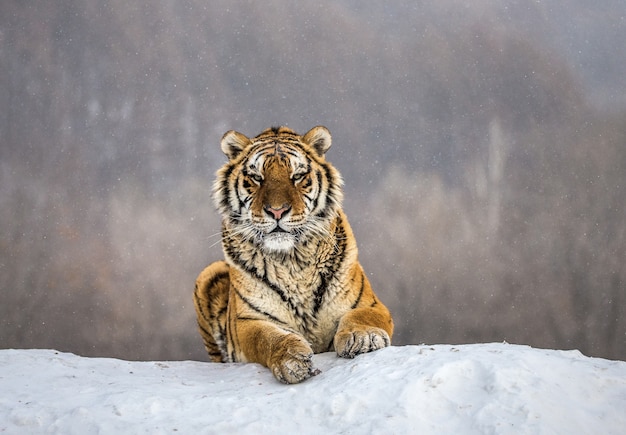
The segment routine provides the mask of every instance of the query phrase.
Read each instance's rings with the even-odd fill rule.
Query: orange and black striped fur
[[[272,128],[251,139],[234,131],[226,132],[220,145],[229,160],[218,172],[214,188],[214,200],[222,216],[222,240],[225,260],[212,263],[197,278],[194,299],[200,332],[211,360],[218,362],[256,362],[268,367],[277,379],[285,383],[299,383],[317,372],[312,366],[312,354],[335,350],[339,356],[349,358],[390,345],[394,325],[390,313],[373,292],[357,258],[357,245],[348,221],[342,210],[342,180],[340,174],[324,157],[331,144],[331,135],[325,127],[317,126],[301,137],[286,127]]]

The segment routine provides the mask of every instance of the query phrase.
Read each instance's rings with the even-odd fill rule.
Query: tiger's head
[[[285,126],[268,129],[251,139],[240,133],[231,130],[224,134],[220,147],[230,160],[218,171],[214,189],[214,200],[224,220],[224,238],[239,238],[253,243],[266,252],[289,252],[313,236],[326,236],[329,230],[329,223],[335,218],[342,201],[342,180],[340,174],[324,157],[331,145],[331,135],[324,126],[317,126],[301,137]]]

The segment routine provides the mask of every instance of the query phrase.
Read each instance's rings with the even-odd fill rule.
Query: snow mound
[[[349,361],[328,353],[314,356],[314,365],[323,372],[301,384],[288,386],[278,383],[267,369],[255,364],[219,364],[199,362],[137,362],[100,358],[86,358],[50,350],[0,350],[0,433],[151,433],[348,433],[352,434],[369,433],[623,433],[626,423],[626,362],[585,357],[578,351],[540,350],[525,346],[502,344],[455,345],[390,347]]]

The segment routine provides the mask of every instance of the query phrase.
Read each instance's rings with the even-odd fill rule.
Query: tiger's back
[[[205,269],[197,279],[194,299],[201,336],[212,361],[253,361],[268,366],[278,379],[288,383],[299,382],[312,375],[311,354],[334,350],[341,356],[350,357],[389,345],[394,324],[387,309],[376,297],[358,261],[356,241],[342,208],[341,176],[323,156],[330,146],[330,135],[324,127],[316,127],[302,137],[283,127],[267,130],[252,140],[231,130],[222,138],[222,149],[230,159],[219,172],[214,187],[214,200],[223,217],[222,231],[225,260],[214,263]]]

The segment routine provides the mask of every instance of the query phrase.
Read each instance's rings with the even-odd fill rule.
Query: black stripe
[[[261,274],[256,267],[251,266],[242,260],[239,252],[235,250],[233,246],[226,244],[225,248],[230,258],[240,266],[248,273],[259,279],[280,297],[283,302],[287,304],[294,313],[296,310],[296,306],[290,298],[288,298],[284,290],[271,282],[264,273]]]
[[[328,286],[328,273],[323,273],[319,276],[321,281],[320,284],[314,292],[314,300],[313,315],[316,315],[321,307],[323,300],[324,294],[326,293]]]
[[[196,306],[200,312],[200,314],[204,320],[209,321],[210,315],[208,317],[206,314],[206,310],[204,309],[209,307],[200,303],[201,300],[196,291],[194,294],[195,298],[197,301]]]
[[[226,304],[223,308],[219,310],[215,317],[216,318],[218,318],[222,316],[223,314],[227,313],[228,308],[228,304]]]
[[[197,322],[198,324],[198,326],[202,333],[203,333],[212,337],[212,334],[204,328],[203,327],[200,323],[201,322]]]
[[[314,292],[314,306],[313,310],[314,316],[318,312],[322,305],[324,296],[328,289],[329,282],[341,267],[344,263],[347,241],[345,235],[345,231],[342,224],[341,218],[337,217],[334,237],[336,242],[337,250],[336,254],[333,258],[333,262],[320,274],[321,283]]]
[[[283,327],[279,325],[273,324],[272,326],[286,333],[291,334],[295,333],[296,334],[300,334],[299,332],[287,327]],[[238,320],[241,321],[251,321],[251,322],[268,321],[262,319],[250,317],[239,317]]]
[[[328,346],[327,347],[327,352],[329,352],[333,350],[334,346],[334,336],[330,341]],[[335,329],[336,331],[336,326]]]
[[[361,285],[360,289],[359,294],[356,300],[352,306],[351,309],[355,309],[359,304],[363,294],[364,290],[365,282],[365,278],[363,275],[363,273],[361,273]]]
[[[241,300],[253,310],[260,314],[269,318],[273,321],[276,322],[280,323],[284,325],[287,325],[287,323],[279,319],[271,314],[264,311],[257,307],[250,301],[243,296],[239,291],[240,290],[235,289],[236,294],[238,295]]]
[[[265,319],[260,319],[256,317],[238,316],[237,319],[239,321],[258,321],[263,320]]]
[[[319,202],[319,198],[323,191],[323,179],[321,171],[317,170],[319,171],[315,171],[317,181],[318,185],[318,195],[314,198],[312,207],[311,211],[314,211],[317,207]]]
[[[305,179],[305,185],[304,183],[301,187],[304,191],[304,189],[308,189],[312,184],[312,179],[311,177],[307,177],[306,181]]]
[[[328,164],[324,163],[320,163],[325,172],[326,178],[328,182],[327,205],[332,202],[332,205],[338,206],[339,204],[336,197],[336,191],[340,191],[341,187],[339,183],[337,178],[333,176],[333,172]]]
[[[295,312],[296,307],[292,300],[288,298],[286,294],[283,289],[272,283],[268,280],[266,276],[261,276],[256,272],[256,276],[262,280],[271,290],[278,294],[282,301],[288,304],[291,310]]]
[[[236,341],[237,335],[237,324],[234,320],[234,316],[229,316],[229,329],[229,334],[227,334],[227,338],[228,338],[231,349],[230,358],[230,362],[238,362],[236,356],[236,351],[239,347],[238,339]]]
[[[303,154],[302,153],[301,149],[298,147],[296,147],[289,143],[283,143],[281,149],[282,153],[288,155],[295,157],[299,157]]]
[[[255,146],[254,150],[250,150],[250,156],[242,165],[243,167],[247,167],[249,163],[253,165],[257,170],[260,170],[257,165],[258,161],[261,157],[265,157],[265,156],[274,146],[274,141],[269,141],[266,143],[260,143]],[[268,161],[265,158],[264,161]]]
[[[210,288],[214,287],[219,281],[229,277],[229,271],[223,271],[217,274],[216,274],[205,284],[205,288],[209,289]]]
[[[237,197],[238,201],[238,211],[239,215],[241,215],[243,211],[246,206],[245,202],[239,196]]]
[[[235,169],[235,165],[231,164],[227,165],[221,177],[221,183],[219,193],[222,197],[220,203],[221,207],[225,210],[227,210],[230,208],[229,197],[229,191],[230,193],[229,184],[229,179]]]

